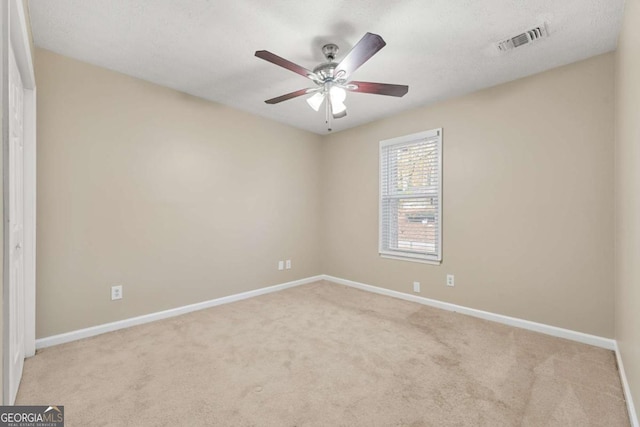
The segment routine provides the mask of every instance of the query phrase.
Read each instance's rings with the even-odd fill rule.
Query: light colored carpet
[[[26,362],[17,404],[65,404],[66,426],[149,426],[172,425],[274,426],[629,426],[628,418],[613,352],[325,282],[319,282],[38,351],[37,355]]]

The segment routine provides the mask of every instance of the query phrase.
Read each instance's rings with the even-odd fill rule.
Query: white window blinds
[[[380,224],[379,251],[380,255],[437,262],[441,261],[441,241],[442,231],[441,214],[442,184],[442,129],[437,129],[380,142]]]

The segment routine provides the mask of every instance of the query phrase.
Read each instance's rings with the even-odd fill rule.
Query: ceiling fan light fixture
[[[331,104],[332,112],[334,116],[338,115],[346,111],[346,106],[344,103],[332,101]]]
[[[346,98],[346,92],[343,88],[336,86],[332,86],[330,90],[330,93],[332,101],[336,101],[342,103]]]
[[[341,118],[346,117],[347,113],[346,108],[345,106],[345,109],[340,112],[334,112],[333,111],[332,116],[334,119],[338,119]]]
[[[319,109],[323,102],[325,97],[324,93],[320,92],[317,92],[312,96],[307,99],[307,102],[315,111],[319,111]]]
[[[329,97],[331,104],[332,113],[335,115],[341,115],[346,109],[344,102],[346,98],[346,91],[342,88],[336,86],[332,86],[330,90],[330,97]]]
[[[346,111],[346,106],[343,102],[335,100],[332,98],[330,98],[331,108],[332,114],[335,116],[339,116],[337,115],[343,116],[340,114]]]

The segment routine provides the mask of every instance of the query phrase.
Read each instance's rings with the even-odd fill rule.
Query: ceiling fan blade
[[[405,95],[408,91],[408,85],[401,85],[380,83],[368,82],[352,81],[343,86],[346,89],[353,92],[368,93],[382,95],[401,97]]]
[[[265,103],[270,104],[275,104],[294,98],[313,92],[317,91],[317,88],[308,88],[299,90],[283,95],[265,101]]]
[[[305,68],[287,60],[266,50],[255,51],[255,56],[262,59],[284,68],[294,72],[317,82],[319,80],[318,76],[311,71]]]
[[[336,74],[337,78],[346,78],[350,75],[375,54],[386,45],[385,41],[379,35],[371,33],[366,33],[362,38],[351,50],[344,59],[340,62],[336,68]]]

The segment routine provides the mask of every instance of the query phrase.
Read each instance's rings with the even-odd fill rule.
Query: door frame
[[[24,216],[24,285],[25,307],[24,332],[25,356],[29,357],[35,355],[35,304],[36,282],[36,89],[32,46],[27,11],[23,0],[2,1],[0,13],[2,34],[0,38],[2,42],[2,124],[8,124],[8,67],[9,43],[13,49],[24,87]],[[7,352],[9,335],[8,331],[9,319],[8,301],[9,261],[9,233],[3,232],[3,268],[2,335],[2,356],[3,360],[2,373],[2,392],[4,404],[13,404],[8,392],[8,380],[9,358]],[[2,131],[3,230],[7,232],[8,208],[8,126],[4,125]]]

